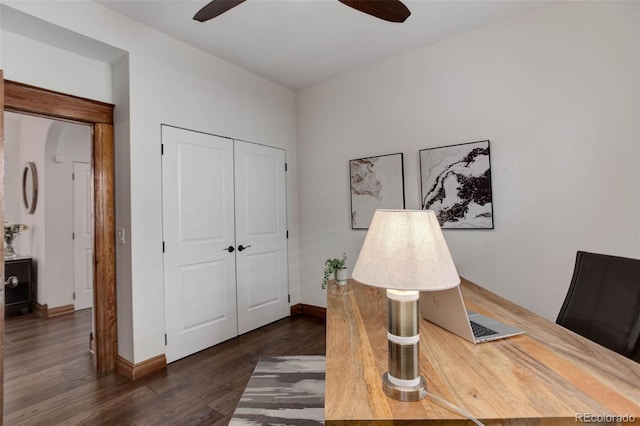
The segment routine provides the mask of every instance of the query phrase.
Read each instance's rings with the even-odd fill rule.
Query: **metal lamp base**
[[[383,390],[385,394],[392,398],[403,401],[417,401],[423,399],[427,396],[426,385],[426,381],[424,377],[420,376],[420,381],[418,385],[413,387],[405,387],[394,384],[389,380],[388,373],[384,373],[382,377],[383,385]]]

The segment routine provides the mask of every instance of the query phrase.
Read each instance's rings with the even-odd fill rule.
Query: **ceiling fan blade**
[[[215,0],[211,1],[201,9],[197,12],[193,19],[200,22],[204,22],[213,18],[221,14],[242,3],[247,0]]]
[[[399,0],[338,0],[342,3],[362,12],[387,21],[400,23],[405,21],[411,14],[408,8]]]

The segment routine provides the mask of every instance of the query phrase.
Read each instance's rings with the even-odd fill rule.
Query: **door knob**
[[[243,246],[244,245],[239,245],[238,247],[238,251],[240,251],[240,252],[250,247],[251,247],[251,245]]]
[[[14,288],[18,286],[19,282],[18,278],[14,276],[10,276],[4,283],[4,285],[9,287],[10,288]]]
[[[235,250],[233,246],[229,245],[231,246],[229,246],[226,248],[222,250],[227,251],[230,253],[231,253]]]

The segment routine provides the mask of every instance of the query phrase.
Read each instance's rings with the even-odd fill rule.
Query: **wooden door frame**
[[[114,105],[52,91],[4,79],[4,111],[9,111],[86,124],[92,126],[92,160],[94,203],[95,216],[94,223],[94,305],[96,370],[99,372],[114,370],[117,351],[115,256],[114,170],[114,147],[113,114]],[[0,331],[4,329],[4,316],[2,314]],[[4,195],[4,189],[0,180],[0,190]]]

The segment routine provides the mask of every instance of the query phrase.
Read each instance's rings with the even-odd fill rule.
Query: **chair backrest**
[[[589,339],[630,358],[637,358],[640,348],[640,260],[578,251],[572,279],[569,289],[556,321],[559,324]]]

